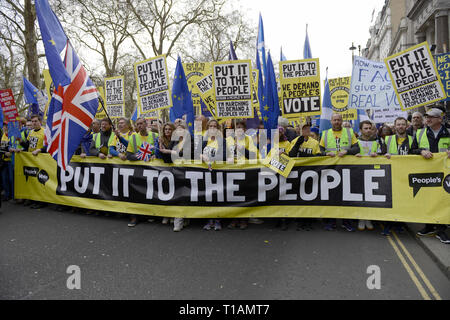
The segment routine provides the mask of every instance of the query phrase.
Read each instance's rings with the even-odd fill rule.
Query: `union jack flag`
[[[155,153],[155,149],[153,145],[152,145],[147,142],[143,142],[136,155],[136,156],[139,160],[148,161],[150,160],[151,156]]]
[[[47,0],[36,0],[36,11],[49,67],[53,82],[57,88],[54,93],[50,104],[47,119],[46,138],[48,146],[48,151],[57,162],[60,167],[65,170],[85,134],[89,128],[98,109],[98,95],[97,90],[88,76],[86,71],[64,32],[57,18],[51,9]]]

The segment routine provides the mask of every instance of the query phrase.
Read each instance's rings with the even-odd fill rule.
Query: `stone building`
[[[364,56],[371,60],[381,61],[391,55],[404,50],[414,45],[427,41],[434,55],[450,51],[450,34],[449,30],[450,26],[450,0],[385,0],[385,4],[377,16],[374,25],[370,27],[370,37],[363,52]],[[450,103],[447,101],[445,106],[448,114],[450,111]]]

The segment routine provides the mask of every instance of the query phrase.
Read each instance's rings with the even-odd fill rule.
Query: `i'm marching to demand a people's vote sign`
[[[279,63],[280,73],[281,99],[282,113],[284,117],[291,118],[297,118],[301,116],[321,115],[321,91],[320,82],[319,59],[306,59],[295,61],[283,61]]]
[[[134,66],[137,87],[138,103],[141,113],[146,113],[152,111],[172,107],[172,102],[169,87],[169,79],[167,71],[166,56],[162,55],[156,57],[135,63]]]
[[[427,105],[445,99],[446,95],[427,42],[424,42],[385,59],[385,63],[402,109],[407,110]]]
[[[105,78],[106,98],[106,103],[108,115],[112,118],[119,118],[125,116],[125,111],[124,88],[124,76],[118,76],[116,77]]]
[[[214,62],[212,69],[213,83],[216,102],[216,116],[219,118],[253,118],[252,93],[252,89],[251,60],[240,60],[238,61]]]

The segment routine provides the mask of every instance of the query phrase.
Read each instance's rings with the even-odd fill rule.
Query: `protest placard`
[[[19,116],[12,91],[11,89],[2,89],[4,90],[0,90],[0,104],[4,115],[8,121],[8,122],[12,122],[16,120]]]
[[[188,87],[191,93],[193,104],[195,108],[201,108],[200,98],[201,99],[199,90],[196,84],[200,80],[211,73],[211,63],[207,62],[196,62],[194,63],[182,63],[183,67],[187,81]]]
[[[105,81],[105,91],[106,89],[105,95],[106,101],[105,99],[108,115],[112,118],[119,118],[125,116],[124,83],[124,76],[117,76],[113,77],[105,78],[104,83]]]
[[[258,88],[259,74],[259,70],[257,69],[252,69],[252,103],[255,110],[259,110],[260,106],[259,100],[258,97]]]
[[[319,59],[306,59],[304,60],[281,61],[279,64],[281,92],[281,108],[283,116],[287,118],[297,118],[301,116],[321,115],[321,93],[320,80]]]
[[[166,56],[162,55],[156,57],[135,63],[134,66],[137,88],[137,97],[138,103],[141,113],[146,113],[150,111],[168,108],[172,107],[172,102],[169,87],[169,79],[167,71]]]
[[[431,104],[438,101],[445,99],[446,95],[427,42],[424,42],[387,58],[384,60],[391,80],[401,106],[402,110],[407,110]]]
[[[403,118],[407,119],[408,116],[407,111],[403,111],[400,107],[397,107],[393,108],[382,108],[372,109],[373,114],[372,119],[375,123],[394,123],[395,119],[399,117],[403,117]]]
[[[55,88],[54,89],[53,81],[51,77],[50,73],[48,69],[43,69],[43,74],[45,86],[45,89],[48,99],[45,106],[44,115],[46,118],[48,107],[50,103],[53,92]]]
[[[219,118],[253,118],[252,95],[252,85],[251,64],[251,60],[237,60],[239,61],[214,62],[212,65],[212,72],[214,92],[216,99],[216,116]]]
[[[288,178],[289,175],[294,166],[295,162],[295,160],[284,153],[280,153],[282,154],[275,154],[271,157],[267,157],[263,162],[264,165],[276,173],[278,173],[283,176],[283,177]]]
[[[95,116],[95,118],[100,119],[106,118],[107,116],[105,111],[103,108],[102,104],[99,101],[97,112]],[[99,94],[99,98],[102,99],[104,104],[105,104],[105,95],[104,88],[102,87],[98,87]],[[106,109],[106,104],[105,107]]]
[[[383,62],[372,61],[364,58],[355,56],[353,66],[351,80],[349,100],[349,109],[364,109],[364,110],[380,108],[388,108],[392,109],[400,106],[388,74],[387,68]]]
[[[440,78],[447,96],[448,97],[444,100],[446,101],[450,101],[450,53],[444,53],[435,56],[437,69],[439,73]]]
[[[357,110],[348,108],[349,95],[350,89],[351,77],[340,77],[338,78],[328,79],[331,98],[332,108],[333,111],[342,114],[343,119],[344,121],[355,120],[357,119]]]
[[[218,120],[218,119],[216,115],[216,101],[214,93],[213,83],[213,79],[212,74],[210,74],[200,79],[196,84],[196,86],[198,90],[200,96],[207,108],[209,112],[210,112],[214,119]]]
[[[138,117],[142,117],[146,119],[151,119],[151,120],[155,119],[159,119],[160,118],[160,114],[159,110],[155,110],[144,114],[140,114],[142,113],[138,112]]]

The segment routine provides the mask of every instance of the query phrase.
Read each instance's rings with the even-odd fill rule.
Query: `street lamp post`
[[[348,49],[352,51],[352,64],[354,61],[354,50],[358,49],[355,47],[353,42],[352,41],[352,46]]]

